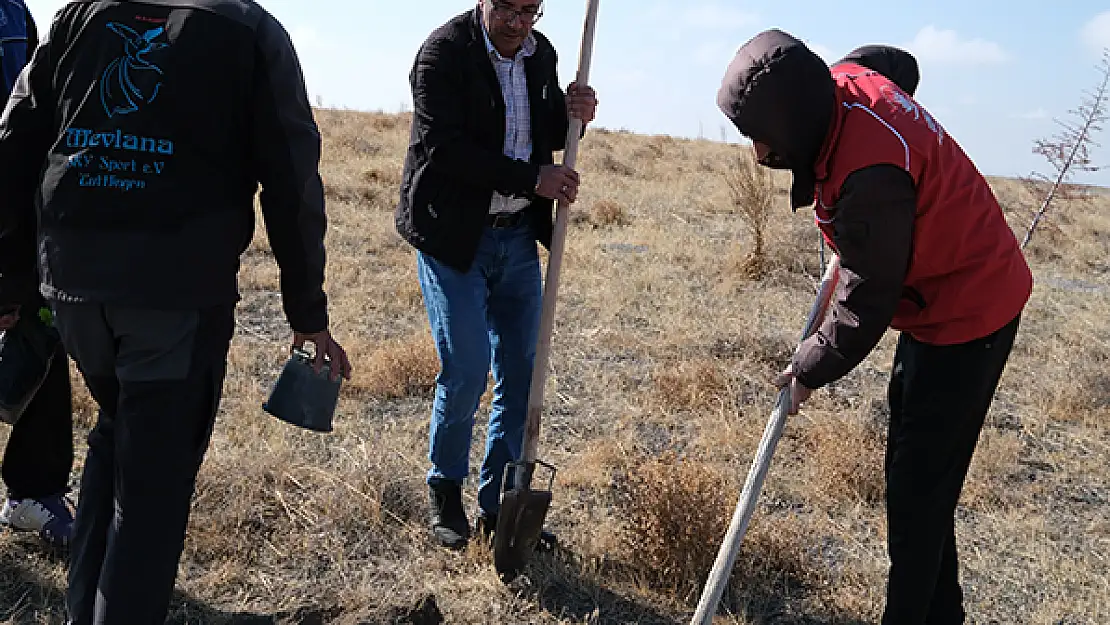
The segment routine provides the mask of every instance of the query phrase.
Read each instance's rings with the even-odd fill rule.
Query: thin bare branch
[[[1108,104],[1110,97],[1110,49],[1106,49],[1099,67],[1100,81],[1096,89],[1083,91],[1083,99],[1077,108],[1069,112],[1074,121],[1055,120],[1063,129],[1051,138],[1035,140],[1033,152],[1044,157],[1055,170],[1055,175],[1040,207],[1035,213],[1021,243],[1023,249],[1027,246],[1036,230],[1046,216],[1054,201],[1068,201],[1085,197],[1090,192],[1087,188],[1072,184],[1071,180],[1075,172],[1092,172],[1100,170],[1100,166],[1093,165],[1090,152],[1092,147],[1099,145],[1093,137],[1102,130],[1102,123],[1110,119]],[[1049,178],[1036,173],[1038,178]]]

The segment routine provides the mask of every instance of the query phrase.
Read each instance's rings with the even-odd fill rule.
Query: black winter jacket
[[[493,192],[533,198],[526,210],[537,240],[546,247],[551,243],[553,201],[533,195],[540,166],[553,163],[553,153],[564,149],[568,124],[565,95],[558,83],[556,52],[546,37],[536,31],[537,52],[525,61],[530,107],[533,148],[530,163],[504,157],[505,106],[497,76],[487,50],[477,11],[473,9],[454,18],[433,32],[420,47],[410,74],[414,113],[394,223],[400,235],[416,248],[461,271],[470,269],[488,214]]]
[[[254,197],[261,183],[260,202],[271,246],[281,270],[281,287],[286,315],[294,330],[313,333],[327,327],[326,299],[323,291],[325,214],[322,185],[317,169],[321,143],[291,40],[280,24],[256,3],[248,0],[77,0],[61,9],[15,88],[0,125],[0,186],[6,193],[0,208],[0,231],[19,230],[32,239],[37,217],[42,294],[54,300],[119,304],[147,308],[198,308],[235,302],[239,257],[251,240],[254,223]],[[33,281],[33,258],[15,272]],[[33,203],[14,199],[37,195]]]
[[[37,273],[33,264],[35,246],[33,229],[24,228],[22,224],[17,224],[12,227],[0,229],[0,308],[16,305],[37,305],[41,303],[37,288]],[[12,69],[18,67],[21,72],[39,43],[36,23],[29,10],[24,7],[24,21],[26,41],[19,40],[0,42],[0,54],[5,62],[12,61]],[[34,194],[25,192],[20,197],[11,190],[0,201],[30,207]],[[18,73],[11,74],[11,85],[8,81],[9,72],[0,78],[0,86],[3,90],[1,101],[6,103]]]

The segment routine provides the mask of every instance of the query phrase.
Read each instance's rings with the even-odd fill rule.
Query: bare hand
[[[315,373],[320,374],[326,359],[331,365],[331,380],[338,380],[340,375],[350,381],[352,369],[347,355],[343,348],[331,336],[327,329],[321,332],[308,334],[294,332],[292,347],[303,349],[306,342],[311,342],[315,347],[315,355],[313,366]]]
[[[593,121],[595,117],[596,107],[598,102],[594,90],[588,86],[579,86],[576,82],[572,82],[567,88],[567,96],[566,100],[568,116],[580,120],[585,124]]]
[[[540,181],[536,193],[541,197],[573,203],[577,196],[580,179],[578,173],[574,170],[561,165],[546,165],[540,167]]]
[[[16,306],[14,310],[8,309],[7,313],[0,316],[0,331],[5,331],[14,327],[19,320],[20,307]]]
[[[793,365],[790,365],[782,372],[774,378],[773,383],[780,390],[789,385],[791,403],[788,409],[788,415],[796,415],[804,402],[809,398],[813,391],[803,385],[796,379]]]

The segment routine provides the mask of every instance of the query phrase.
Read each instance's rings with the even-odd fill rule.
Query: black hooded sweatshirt
[[[30,230],[20,223],[7,228],[0,228],[0,310],[13,305],[20,306],[38,304],[37,277],[33,262],[35,252],[34,238]],[[39,44],[37,26],[29,10],[25,10],[26,39],[26,62]],[[14,193],[14,189],[9,189],[4,201],[30,206],[33,201],[33,194],[25,193],[21,197]],[[4,95],[0,100],[6,104],[12,86],[1,80]]]
[[[77,0],[63,7],[14,88],[0,125],[0,227],[6,241],[21,240],[19,257],[6,259],[4,272],[12,285],[35,284],[33,248],[36,228],[41,291],[48,299],[162,309],[192,309],[235,303],[239,258],[252,239],[257,189],[271,249],[279,266],[284,311],[293,330],[312,334],[328,327],[324,289],[324,192],[318,170],[321,142],[291,38],[276,19],[250,0]]]
[[[903,283],[910,263],[917,194],[911,177],[902,169],[887,164],[860,168],[845,180],[839,200],[829,211],[833,219],[834,239],[841,262],[841,273],[831,311],[817,331],[799,347],[793,361],[799,383],[814,390],[845,375],[866,357],[882,337],[893,318],[899,300],[903,297]],[[767,30],[741,46],[727,70],[718,94],[718,106],[744,136],[768,145],[792,170],[791,206],[795,209],[813,204],[817,182],[815,165],[824,151],[836,148],[828,143],[832,119],[836,105],[835,84],[828,66],[799,40],[779,30]],[[869,63],[879,57],[868,55]]]
[[[906,51],[892,46],[882,45],[868,45],[857,48],[840,60],[834,66],[843,63],[855,63],[867,68],[878,72],[893,82],[908,95],[913,97],[920,82],[920,76],[918,63],[913,55]]]

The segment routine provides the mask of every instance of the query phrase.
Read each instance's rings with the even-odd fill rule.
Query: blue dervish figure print
[[[168,47],[168,43],[155,42],[154,40],[165,32],[163,27],[152,29],[140,34],[128,26],[115,22],[109,22],[107,27],[124,39],[124,55],[111,62],[102,76],[100,83],[100,93],[102,104],[109,117],[133,113],[141,106],[154,101],[162,84],[162,69],[146,58],[149,53]]]

